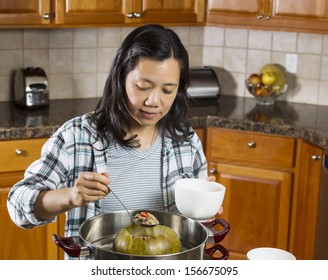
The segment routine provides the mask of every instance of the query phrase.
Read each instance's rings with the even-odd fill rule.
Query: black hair
[[[105,85],[103,94],[96,108],[91,117],[91,122],[95,123],[97,132],[102,138],[107,138],[108,133],[111,133],[116,141],[121,144],[127,146],[135,146],[134,138],[128,139],[123,139],[126,135],[125,129],[130,127],[130,115],[125,105],[124,100],[126,94],[125,83],[128,73],[133,70],[136,66],[140,57],[145,57],[160,61],[172,58],[176,59],[179,63],[180,69],[180,77],[177,95],[168,113],[157,124],[160,130],[177,142],[181,142],[188,138],[191,134],[187,118],[189,101],[187,91],[189,84],[189,62],[188,53],[176,33],[170,29],[156,24],[149,24],[137,28],[130,33],[124,40],[119,48],[113,61],[111,69]]]

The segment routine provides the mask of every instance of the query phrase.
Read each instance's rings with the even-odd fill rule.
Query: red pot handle
[[[229,256],[229,253],[227,249],[226,248],[219,244],[215,244],[213,247],[206,249],[206,252],[209,258],[213,260],[227,260]],[[222,254],[221,257],[218,258],[213,256],[215,252],[216,252],[218,251]]]
[[[79,257],[81,252],[81,247],[76,243],[72,237],[63,237],[56,235],[58,234],[54,234],[53,233],[52,238],[56,245],[64,250],[69,256],[74,257]]]
[[[201,223],[205,226],[213,233],[213,236],[215,243],[218,243],[222,241],[230,230],[230,226],[229,223],[224,220],[220,218],[217,218],[212,221],[208,222]],[[220,224],[223,228],[223,229],[218,231],[213,228],[218,224]]]

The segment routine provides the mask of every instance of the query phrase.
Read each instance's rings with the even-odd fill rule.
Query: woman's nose
[[[150,106],[158,106],[158,105],[160,101],[160,91],[155,89],[154,89],[149,92],[148,97],[145,102],[145,105]]]

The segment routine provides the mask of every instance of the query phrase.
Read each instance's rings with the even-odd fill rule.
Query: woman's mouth
[[[141,110],[142,113],[144,117],[148,119],[152,119],[157,116],[157,113],[152,112],[144,111]]]

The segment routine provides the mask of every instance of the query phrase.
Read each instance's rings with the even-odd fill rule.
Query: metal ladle
[[[154,223],[146,223],[149,221],[146,219],[141,219],[136,216],[132,216],[128,209],[126,207],[116,194],[108,187],[110,191],[120,203],[123,207],[127,213],[129,215],[131,220],[134,224],[139,225],[146,227],[153,227],[158,225],[159,223],[156,219],[156,222]]]

